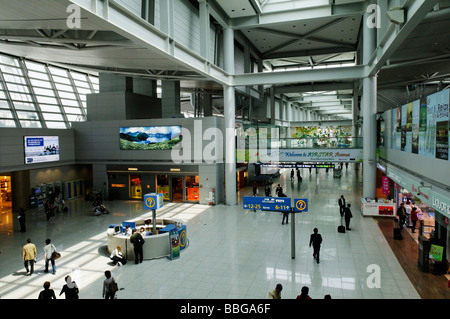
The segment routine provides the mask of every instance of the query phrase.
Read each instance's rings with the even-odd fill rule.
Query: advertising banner
[[[443,257],[443,246],[440,246],[432,244],[430,247],[430,249],[429,258],[433,260],[441,262]]]
[[[25,164],[30,164],[48,162],[55,161],[59,161],[59,136],[24,136]]]
[[[169,236],[170,242],[170,258],[171,260],[176,259],[180,257],[180,250],[179,235],[177,231],[171,231]]]
[[[385,195],[390,195],[390,187],[389,178],[386,176],[382,176],[382,193]]]

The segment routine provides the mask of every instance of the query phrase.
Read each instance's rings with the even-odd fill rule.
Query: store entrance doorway
[[[139,175],[130,175],[130,197],[133,199],[142,199],[142,195],[141,176]]]
[[[183,194],[183,178],[181,177],[172,177],[171,180],[171,187],[172,201],[175,202],[182,202],[184,201]]]
[[[7,228],[12,230],[13,225],[12,208],[12,193],[11,180],[11,176],[0,176],[0,210],[1,208],[0,215],[0,228]]]

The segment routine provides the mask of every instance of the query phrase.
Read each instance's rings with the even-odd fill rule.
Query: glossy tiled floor
[[[165,258],[146,261],[138,265],[131,263],[121,267],[110,265],[108,256],[104,252],[106,237],[105,232],[109,224],[133,219],[143,214],[142,203],[126,201],[107,202],[111,215],[90,216],[90,204],[81,200],[70,201],[68,213],[58,214],[54,220],[47,223],[42,210],[28,210],[27,215],[27,233],[20,233],[15,216],[8,218],[0,225],[0,297],[4,299],[36,298],[45,280],[49,280],[58,295],[64,283],[64,277],[69,273],[80,288],[80,298],[87,299],[101,298],[104,271],[109,268],[123,290],[118,293],[119,299],[170,298],[249,298],[266,299],[269,291],[278,283],[283,284],[282,298],[294,299],[300,292],[302,286],[309,286],[311,298],[321,299],[328,293],[335,299],[346,298],[372,299],[377,298],[419,298],[418,294],[401,267],[374,219],[361,216],[359,201],[362,185],[361,172],[350,166],[348,170],[344,168],[342,178],[335,178],[324,170],[310,174],[307,169],[302,169],[303,183],[290,182],[287,170],[274,183],[273,188],[279,181],[288,197],[309,198],[309,212],[296,215],[295,228],[296,247],[295,259],[291,259],[291,225],[281,225],[281,212],[255,212],[242,209],[242,196],[251,194],[251,188],[239,192],[240,205],[232,207],[223,205],[211,206],[167,203],[157,214],[182,219],[187,225],[189,245],[176,261]],[[42,247],[46,238],[51,238],[63,256],[57,263],[57,275],[43,273]],[[21,248],[29,236],[36,245],[39,253],[35,274],[27,277],[20,257]],[[353,206],[352,230],[344,234],[336,232],[340,221],[336,199],[343,194]],[[318,228],[324,239],[321,251],[321,261],[318,265],[312,258],[312,248],[308,247],[309,237],[314,227]],[[380,269],[380,287],[370,287],[373,282],[370,269],[374,265]]]

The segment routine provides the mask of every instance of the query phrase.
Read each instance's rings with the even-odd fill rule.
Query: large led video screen
[[[182,139],[181,132],[181,126],[153,126],[149,127],[120,127],[120,150],[170,150],[176,146]]]
[[[59,136],[24,136],[24,141],[25,163],[26,164],[42,163],[47,162],[59,161]]]

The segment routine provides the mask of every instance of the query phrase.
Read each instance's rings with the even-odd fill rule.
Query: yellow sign
[[[151,208],[155,205],[155,201],[152,197],[148,197],[147,199],[146,197],[146,206],[150,208]]]

